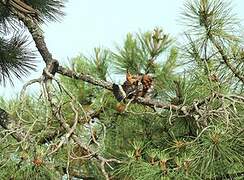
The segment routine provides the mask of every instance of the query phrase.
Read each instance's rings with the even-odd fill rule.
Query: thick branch
[[[162,103],[162,102],[151,99],[139,98],[137,98],[136,100],[135,98],[135,102],[140,104],[148,106],[157,108],[166,109],[171,110],[169,109],[176,110],[180,110],[181,108],[175,105]]]
[[[34,40],[37,48],[48,67],[48,65],[57,62],[56,60],[52,59],[52,56],[47,47],[44,38],[43,34],[37,23],[36,23],[31,19],[21,14],[22,13],[15,12],[16,16],[23,22],[28,29]],[[77,73],[69,69],[60,66],[56,69],[58,69],[58,73],[71,78],[78,79],[103,88],[107,89],[111,91],[112,89],[112,83],[105,81],[96,79],[93,77],[89,75]],[[156,107],[164,109],[171,109],[176,110],[181,109],[176,106],[172,105],[166,105],[163,103],[151,100],[147,100],[140,98],[142,99],[139,99],[135,100],[135,102],[152,107]]]
[[[21,20],[28,29],[30,33],[31,34],[34,41],[38,50],[46,64],[50,63],[53,59],[52,60],[52,55],[49,51],[45,42],[44,38],[43,33],[38,24],[32,19],[28,17],[27,17],[20,13],[16,11],[15,10],[15,15],[17,16],[19,20]]]
[[[59,66],[58,71],[58,73],[68,77],[87,82],[94,85],[99,86],[108,90],[112,91],[112,83],[106,81],[100,80],[97,79],[89,75],[77,73],[67,68],[65,68],[61,66]],[[133,101],[133,102],[147,106],[164,109],[173,110],[177,111],[176,110],[180,111],[185,115],[189,114],[186,111],[187,108],[185,106],[181,107],[174,105],[170,104],[166,104],[162,102],[151,99],[139,98],[138,98]]]
[[[56,71],[60,74],[74,79],[78,79],[89,83],[106,89],[111,91],[112,89],[112,83],[106,81],[100,80],[97,79],[89,75],[80,73],[77,73],[71,70],[58,65],[58,61],[53,59],[51,54],[48,49],[45,42],[43,34],[37,23],[35,22],[31,19],[22,15],[21,13],[15,12],[16,16],[22,21],[28,29],[32,36],[35,42],[37,48],[46,64],[47,64],[47,67],[52,66],[53,66],[54,72],[50,69],[51,74],[54,75]],[[184,114],[185,115],[189,115],[190,109],[192,109],[192,107],[180,106],[176,106],[171,104],[167,104],[157,101],[150,99],[138,98],[133,101],[133,102],[152,107],[156,107],[158,108],[178,111]],[[218,50],[226,64],[231,70],[235,75],[237,77],[243,82],[244,82],[244,77],[240,75],[240,72],[228,62],[228,58],[225,54],[221,46],[216,42],[214,38],[211,38],[211,40]]]
[[[112,90],[112,83],[105,81],[96,79],[93,77],[89,75],[78,73],[75,72],[69,69],[65,68],[61,66],[59,66],[58,70],[58,74],[59,73],[65,76],[75,79],[81,80],[97,86],[99,86],[106,89],[111,90]]]

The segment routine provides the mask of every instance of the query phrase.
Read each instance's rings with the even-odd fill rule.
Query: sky
[[[156,27],[162,27],[166,33],[168,33],[176,39],[183,33],[184,28],[180,23],[180,13],[186,0],[172,0],[168,1],[158,0],[69,0],[66,4],[65,11],[66,15],[60,23],[54,22],[43,25],[44,34],[47,45],[54,58],[59,60],[62,65],[67,65],[70,59],[82,53],[88,56],[92,55],[94,47],[101,47],[114,49],[116,45],[122,45],[126,35],[129,32],[136,33],[136,32],[152,30]],[[7,98],[14,98],[20,91],[22,87],[28,80],[40,77],[43,69],[44,65],[40,57],[37,57],[37,72],[32,72],[31,75],[21,81],[17,80],[15,82],[15,86],[7,85],[6,87],[0,86],[0,96]],[[243,22],[244,16],[244,0],[232,0],[233,11]],[[33,43],[31,47],[35,48]]]

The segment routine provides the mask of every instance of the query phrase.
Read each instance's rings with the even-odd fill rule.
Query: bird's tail
[[[126,98],[126,93],[123,89],[121,85],[113,84],[113,93],[115,97],[119,102]]]

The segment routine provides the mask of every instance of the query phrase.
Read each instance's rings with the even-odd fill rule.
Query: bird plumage
[[[113,84],[113,93],[115,97],[119,102],[125,99],[125,98],[132,99],[130,98],[144,97],[147,93],[152,91],[153,85],[153,81],[152,77],[147,74],[143,75],[144,74],[136,75],[131,75],[131,74],[127,72],[126,77],[126,81],[121,85]]]

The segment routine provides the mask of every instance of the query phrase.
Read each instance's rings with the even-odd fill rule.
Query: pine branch
[[[15,120],[12,118],[10,116],[5,110],[0,108],[0,126],[1,126],[6,130],[8,130],[11,134],[11,136],[19,142],[25,139],[26,139],[27,135],[27,132],[23,131],[20,125],[18,124],[17,124],[16,120]]]
[[[64,7],[65,0],[0,0],[0,14],[3,15],[0,19],[1,21],[1,19],[11,24],[11,20],[15,19],[14,13],[16,16],[16,12],[20,13],[26,17],[30,18],[34,20],[38,23],[43,23],[46,21],[59,21],[65,14],[62,10]]]
[[[20,13],[16,12],[19,19],[23,21],[25,25],[29,30],[35,42],[36,46],[42,57],[44,62],[46,63],[46,67],[43,76],[47,79],[52,79],[56,80],[54,76],[56,71],[60,74],[64,76],[83,81],[96,86],[112,91],[112,83],[104,80],[100,80],[90,75],[83,73],[78,73],[67,68],[65,68],[59,65],[58,61],[52,58],[52,55],[49,51],[45,42],[43,34],[41,30],[37,24],[29,18],[24,16]],[[171,112],[171,114],[169,118],[171,122],[172,111],[175,111],[176,116],[183,117],[188,117],[194,120],[194,115],[200,116],[200,118],[196,119],[195,124],[201,118],[205,120],[211,112],[206,108],[200,108],[207,106],[211,102],[213,98],[220,99],[222,98],[231,102],[235,102],[235,98],[236,99],[243,102],[244,97],[230,96],[226,96],[218,94],[209,96],[201,101],[196,102],[191,105],[180,105],[166,104],[166,103],[151,99],[147,99],[139,97],[131,102],[140,104],[154,108],[159,108],[167,110]],[[100,167],[103,174],[106,179],[111,179],[107,171],[105,165],[110,166],[109,163],[112,162],[120,163],[122,162],[115,159],[106,159],[102,156],[100,151],[93,151],[90,147],[85,145],[78,134],[74,131],[75,127],[72,129],[65,118],[62,111],[61,106],[52,99],[52,94],[47,87],[46,91],[48,100],[50,104],[51,108],[52,114],[60,124],[64,132],[68,133],[67,141],[69,137],[73,139],[75,143],[79,145],[81,149],[85,151],[85,156],[80,157],[88,160],[95,159],[100,163]],[[20,133],[23,131],[15,131],[19,125],[12,120],[9,116],[4,110],[0,109],[0,125],[4,128],[13,132],[11,135],[19,141],[25,140],[27,132],[19,135],[18,133],[16,136],[16,132]],[[228,62],[228,58],[220,45],[221,50],[216,46],[223,59],[226,58],[226,62]],[[225,176],[217,177],[213,179],[232,178],[236,177],[235,175],[227,174]],[[238,77],[239,73],[236,69],[230,66],[233,73]],[[56,132],[50,136],[46,137],[51,139],[57,137]],[[218,111],[218,109],[214,109],[216,113],[214,115],[218,116],[221,112]],[[69,174],[67,168],[63,169],[65,173]],[[202,133],[200,135],[192,142],[196,142]],[[236,173],[241,177],[243,176],[243,173]],[[202,111],[206,112],[207,115],[203,114]],[[45,82],[48,88],[47,81],[43,81]],[[72,95],[71,99],[75,101]],[[164,167],[162,171],[165,171]],[[206,123],[207,126],[210,125]]]
[[[210,39],[213,44],[216,48],[220,54],[226,65],[239,80],[243,83],[244,83],[244,76],[240,74],[242,73],[232,65],[231,64],[229,61],[229,60],[223,49],[220,45],[214,38],[214,37],[211,36]]]
[[[32,139],[32,135],[26,135],[28,134],[27,131],[23,130],[23,128],[19,125],[15,119],[11,118],[11,115],[6,112],[5,110],[0,108],[0,126],[1,126],[10,133],[10,134],[16,141],[20,142],[25,140],[26,141],[31,142],[28,140]],[[60,136],[64,133],[64,129],[62,128],[59,129],[61,130],[56,130],[55,132],[51,132],[46,135],[39,140],[38,139],[38,144],[43,144],[51,141],[58,136]]]
[[[26,25],[32,35],[38,49],[38,50],[42,56],[47,65],[47,67],[51,66],[56,62],[57,69],[58,73],[70,78],[77,79],[87,82],[96,86],[99,86],[103,88],[111,91],[112,89],[112,83],[103,80],[99,80],[90,75],[77,73],[71,70],[58,65],[58,63],[56,60],[52,59],[52,56],[47,47],[42,33],[39,28],[37,24],[36,24],[32,21],[22,17],[25,22]],[[183,106],[185,105],[178,106],[171,104],[166,104],[162,102],[151,99],[138,98],[134,100],[133,99],[133,103],[137,103],[140,104],[154,108],[157,108],[166,109],[170,111],[175,111],[182,115],[186,117],[186,116],[191,118],[194,117],[202,116],[195,104],[191,106]],[[70,136],[76,141],[78,141],[78,140],[75,135]],[[206,122],[205,125],[207,125]]]
[[[220,180],[227,179],[232,180],[232,179],[244,177],[244,172],[237,172],[239,173],[228,174],[224,174],[224,175],[211,178],[207,178],[206,180]]]
[[[66,1],[67,0],[24,0],[25,3],[30,6],[37,11],[38,11],[39,17],[40,15],[39,19],[41,22],[44,21],[60,21],[61,19],[65,14],[62,10],[65,6],[64,5]],[[20,1],[18,0],[13,0],[16,1]]]
[[[27,36],[23,36],[22,33],[18,33],[20,34],[14,34],[12,38],[8,40],[0,37],[0,83],[6,84],[6,79],[8,79],[12,85],[13,83],[12,77],[14,76],[20,79],[24,76],[27,76],[31,70],[35,70],[35,66],[34,61],[36,56],[35,56],[34,52],[27,47],[29,43],[28,44]]]
[[[53,64],[53,61],[57,61],[52,58],[52,54],[49,51],[45,42],[43,34],[41,30],[38,25],[33,20],[29,18],[24,16],[16,11],[15,13],[18,18],[23,22],[28,29],[33,38],[34,41],[38,50],[47,66],[49,65],[47,64]],[[91,84],[96,85],[109,90],[111,91],[112,89],[112,83],[107,82],[102,80],[98,80],[93,77],[89,75],[83,74],[79,74],[71,70],[65,68],[59,65],[58,69],[58,73],[71,78],[78,79],[82,80]],[[153,100],[146,100],[142,98],[139,100],[138,98],[137,103],[154,107],[170,109],[175,106],[171,105],[166,105],[163,103],[157,102]],[[176,107],[172,109],[181,109]],[[185,115],[185,110],[184,113]]]
[[[36,46],[42,57],[47,66],[47,67],[51,65],[52,65],[55,61],[57,66],[57,60],[54,60],[46,45],[43,34],[41,30],[38,25],[34,21],[29,18],[22,15],[21,13],[15,12],[17,17],[22,21],[28,29],[32,36],[35,42]],[[78,79],[89,83],[106,89],[111,91],[112,89],[112,83],[103,80],[99,80],[95,78],[92,76],[85,74],[80,74],[68,69],[61,66],[58,66],[57,70],[59,74],[75,79]],[[138,98],[133,101],[134,103],[138,103],[146,106],[159,108],[164,109],[172,110],[176,111],[180,111],[182,114],[187,116],[193,113],[191,110],[194,109],[194,105],[189,107],[185,106],[178,106],[170,104],[167,104],[151,99]],[[224,60],[228,58],[223,54],[223,50],[219,52],[222,53]],[[243,81],[244,83],[244,78]]]
[[[38,24],[34,22],[31,18],[27,17],[20,13],[16,11],[14,11],[15,15],[17,16],[19,20],[21,20],[28,29],[30,33],[31,34],[34,41],[38,50],[42,57],[45,63],[48,64],[53,60],[52,55],[49,51],[45,42],[42,30],[41,29]]]
[[[46,64],[53,64],[54,60],[56,63],[57,61],[53,59],[51,54],[48,49],[45,42],[44,37],[38,25],[34,23],[31,19],[25,17],[20,14],[17,13],[18,16],[24,23],[29,30],[36,44],[36,46]],[[112,83],[94,78],[95,77],[85,74],[80,74],[73,71],[69,69],[60,66],[57,68],[58,73],[63,75],[74,79],[78,79],[89,83],[106,89],[111,91],[112,89]],[[184,106],[176,106],[171,104],[167,104],[151,99],[138,98],[133,101],[133,102],[148,106],[154,108],[154,107],[164,109],[179,111],[183,114],[185,115],[189,115],[189,112],[187,112],[188,107]]]
[[[59,66],[58,71],[58,73],[68,77],[87,82],[96,86],[99,86],[108,90],[112,91],[112,83],[105,81],[96,79],[90,75],[82,74],[77,73],[69,69]],[[154,108],[154,107],[164,109],[171,110],[180,111],[185,115],[187,115],[188,114],[186,109],[188,108],[186,106],[180,107],[182,106],[178,106],[171,104],[166,104],[159,101],[154,100],[152,99],[138,98],[134,100],[133,101],[133,102]]]
[[[88,176],[82,175],[82,174],[75,171],[72,171],[71,169],[70,176],[71,176],[78,179],[89,180],[95,180],[96,178],[92,176]],[[62,174],[64,174],[64,176],[67,172],[65,171],[67,171],[66,167],[62,167]],[[57,170],[59,170],[59,167],[57,167]]]
[[[42,144],[49,143],[56,138],[59,137],[63,136],[63,135],[65,132],[64,128],[61,127],[56,129],[54,130],[56,131],[48,132],[46,136],[42,137],[38,140],[38,144]]]
[[[58,73],[67,77],[69,77],[75,79],[84,81],[94,85],[99,86],[108,90],[112,91],[113,87],[112,89],[112,83],[102,80],[99,80],[90,75],[78,73],[67,68],[61,67],[63,66],[59,66],[58,69]]]
[[[48,102],[50,103],[51,109],[53,116],[57,118],[63,128],[68,132],[70,136],[80,147],[82,149],[88,154],[80,158],[86,159],[90,159],[94,158],[98,161],[100,162],[100,167],[103,174],[106,179],[106,180],[110,180],[109,175],[105,169],[105,165],[106,163],[109,167],[110,166],[109,163],[110,162],[122,163],[123,162],[116,159],[107,159],[100,155],[99,151],[95,151],[90,148],[88,147],[90,146],[85,145],[72,129],[75,130],[67,124],[66,120],[63,115],[61,111],[62,108],[59,104],[58,106],[53,102],[52,97],[49,91],[46,88],[47,97]],[[69,92],[65,92],[68,93],[71,98],[72,101],[71,104],[75,102],[75,99],[72,98],[74,98]],[[75,116],[77,116],[76,118],[78,122],[78,118],[77,113]],[[48,82],[45,82],[47,88],[48,87],[46,83]]]

